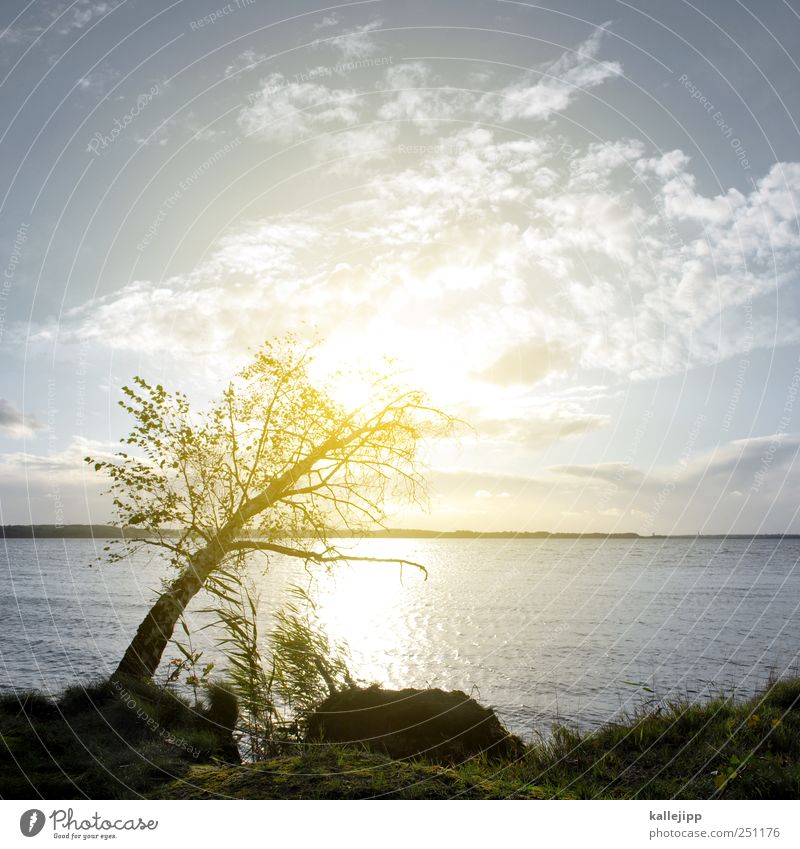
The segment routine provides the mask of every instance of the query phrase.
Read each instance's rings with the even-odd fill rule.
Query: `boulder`
[[[480,755],[495,759],[506,759],[520,756],[522,749],[522,742],[504,728],[492,709],[483,706],[461,691],[444,691],[440,689],[415,689],[389,690],[375,686],[367,688],[353,688],[336,693],[324,701],[309,719],[306,741],[361,745],[386,754],[396,759],[419,757],[439,763],[456,763]]]

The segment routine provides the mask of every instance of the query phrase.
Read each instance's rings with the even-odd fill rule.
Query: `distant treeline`
[[[498,539],[575,539],[640,538],[637,533],[618,533],[614,534],[596,533],[553,533],[544,531],[530,532],[505,531],[501,532],[481,532],[465,530],[447,531],[437,531],[414,529],[385,529],[360,533],[334,529],[329,532],[331,538],[368,538],[479,539],[483,538]],[[2,526],[2,537],[7,538],[132,538],[145,536],[146,532],[133,528],[122,528],[104,525],[84,525],[10,525]]]
[[[343,538],[354,538],[364,536],[371,538],[379,538],[470,539],[575,539],[581,538],[592,539],[602,539],[615,538],[619,539],[640,538],[640,534],[632,533],[570,533],[539,531],[533,532],[511,531],[501,531],[483,532],[466,530],[446,531],[411,529],[386,529],[369,532],[362,534],[345,531],[332,531],[329,536]]]
[[[589,533],[500,531],[484,532],[466,530],[444,531],[413,529],[384,529],[361,533],[338,530],[330,530],[329,537],[336,538],[436,539],[592,539],[596,540],[617,539],[800,539],[799,534],[760,534],[658,535],[642,536],[634,532],[618,533]],[[43,525],[10,525],[0,526],[0,538],[140,538],[149,534],[145,531],[131,527],[123,528],[105,525]]]
[[[132,528],[124,529],[112,526],[71,524],[67,525],[10,525],[0,526],[0,537],[5,538],[107,538],[140,537],[147,534]]]

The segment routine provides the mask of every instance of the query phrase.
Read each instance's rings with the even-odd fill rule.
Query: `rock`
[[[241,762],[241,757],[233,735],[238,719],[239,711],[238,700],[232,692],[219,684],[212,684],[207,691],[208,706],[202,713],[207,723],[217,739],[218,755],[224,762],[236,764]]]
[[[522,742],[503,727],[493,710],[483,706],[463,692],[434,689],[387,690],[374,686],[366,689],[353,688],[335,694],[326,699],[310,718],[306,737],[308,741],[363,745],[375,751],[384,752],[396,759],[418,757],[440,763],[455,763],[483,754],[492,759],[517,757],[522,753]]]

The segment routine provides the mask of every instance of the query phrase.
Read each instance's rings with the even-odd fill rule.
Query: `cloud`
[[[436,368],[452,365],[500,388],[531,384],[553,370],[601,369],[624,378],[644,379],[675,373],[762,346],[797,339],[799,327],[783,318],[777,328],[773,293],[779,288],[800,289],[800,239],[793,212],[800,203],[800,163],[778,163],[748,192],[706,196],[697,191],[686,155],[672,152],[654,158],[642,143],[629,140],[590,145],[565,157],[558,139],[542,135],[530,140],[499,141],[489,129],[468,129],[452,134],[429,152],[398,155],[394,168],[379,168],[364,179],[357,196],[332,209],[271,216],[227,232],[193,271],[156,282],[140,280],[68,314],[62,330],[133,350],[212,351],[246,346],[284,326],[287,315],[313,323],[322,335],[358,336],[437,352]],[[353,154],[363,167],[371,155],[380,158],[396,137],[359,128],[330,136],[329,156]],[[751,338],[742,336],[741,309],[750,310]],[[117,331],[121,320],[131,330],[124,339]]]
[[[732,441],[689,457],[682,457],[672,464],[645,470],[623,463],[554,466],[546,470],[559,481],[570,480],[583,481],[586,487],[582,494],[584,510],[611,507],[623,514],[635,510],[639,529],[642,533],[693,533],[701,529],[705,532],[729,532],[747,522],[746,532],[772,532],[800,527],[797,517],[796,475],[800,468],[800,433],[779,433]]]
[[[0,30],[0,41],[9,44],[25,44],[36,40],[44,34],[65,36],[77,31],[85,29],[98,19],[114,11],[124,0],[107,0],[101,3],[94,0],[64,0],[53,4],[32,4],[32,12],[25,17],[20,25]]]
[[[104,16],[115,9],[121,3],[117,2],[94,2],[90,0],[79,0],[75,3],[65,4],[66,9],[55,7],[50,16],[55,20],[57,19],[56,29],[59,34],[65,35],[74,30],[81,30],[87,27],[96,19]]]
[[[38,431],[44,430],[45,426],[32,415],[23,413],[10,401],[0,398],[0,434],[13,438],[31,437]]]
[[[99,459],[111,459],[114,448],[107,444],[75,436],[63,450],[46,455],[23,452],[0,453],[0,503],[3,507],[3,521],[9,524],[27,524],[32,521],[46,523],[106,523],[111,518],[109,503],[103,494],[107,487],[107,480],[92,472],[84,461],[85,456],[90,455]]]
[[[588,482],[594,482],[600,484],[615,484],[624,481],[626,486],[640,488],[647,479],[646,474],[629,463],[614,462],[588,465],[557,465],[548,467],[548,472],[555,475],[582,479]]]
[[[426,134],[441,129],[441,123],[457,117],[466,118],[473,117],[478,111],[478,103],[474,93],[450,86],[442,86],[435,78],[429,65],[422,62],[412,62],[393,66],[386,73],[385,78],[388,94],[376,113],[381,121],[407,121]]]
[[[426,135],[441,130],[443,122],[455,120],[470,121],[512,122],[545,119],[568,108],[581,92],[595,87],[621,73],[618,63],[597,61],[603,31],[601,27],[573,51],[568,51],[548,67],[526,74],[488,94],[447,84],[423,61],[395,63],[368,58],[375,53],[370,34],[381,22],[373,22],[325,44],[333,44],[342,52],[343,64],[330,67],[323,65],[293,77],[274,72],[263,80],[238,115],[238,124],[244,132],[263,142],[288,143],[357,124],[375,121],[407,123]],[[348,63],[355,65],[351,70],[377,68],[382,71],[382,93],[363,97],[356,90],[336,84],[340,69],[349,69]],[[238,62],[227,70],[225,74],[237,72],[240,66]]]
[[[36,33],[32,33],[22,28],[8,26],[0,32],[0,43],[7,45],[12,45],[26,42],[31,37],[35,37]]]
[[[479,379],[502,386],[525,384],[535,384],[552,372],[560,370],[570,365],[574,359],[570,354],[558,346],[552,346],[535,340],[531,340],[509,348],[485,369],[476,374]]]
[[[79,90],[80,92],[96,96],[103,94],[111,84],[115,82],[119,77],[119,72],[110,66],[104,64],[104,66],[92,72],[81,77],[78,81]]]
[[[658,153],[642,140],[627,138],[570,146],[548,125],[529,138],[475,126],[442,132],[434,141],[424,135],[437,109],[415,97],[438,84],[427,65],[408,63],[381,70],[392,86],[366,113],[366,100],[326,71],[302,81],[274,73],[265,79],[238,120],[256,139],[288,142],[317,133],[312,152],[329,164],[315,172],[324,200],[300,213],[279,213],[236,225],[206,249],[198,266],[163,280],[139,279],[67,313],[58,331],[60,340],[87,339],[121,350],[223,369],[267,337],[304,324],[329,340],[329,351],[395,355],[442,398],[480,397],[484,415],[500,398],[516,396],[516,405],[485,426],[487,436],[532,449],[603,427],[609,419],[595,410],[596,395],[552,397],[537,407],[522,395],[558,370],[570,384],[649,379],[677,373],[759,347],[800,339],[800,324],[777,314],[774,295],[780,289],[800,298],[800,239],[794,214],[800,203],[800,163],[777,163],[748,190],[730,187],[713,194],[699,190],[690,158],[680,150]],[[608,77],[609,67],[593,70],[603,33],[597,32],[578,50],[559,59],[552,70],[586,85]],[[358,191],[338,193],[351,162],[358,168]],[[362,119],[389,105],[398,110],[387,122],[363,123]],[[419,145],[400,145],[410,122],[422,134]],[[38,327],[38,339],[54,335],[55,327]],[[743,311],[747,311],[749,336],[741,334]],[[404,86],[415,96],[402,100]]]
[[[530,449],[539,449],[567,438],[583,435],[604,427],[609,423],[610,419],[605,415],[588,413],[571,404],[571,408],[556,408],[543,412],[533,412],[525,416],[506,419],[483,419],[475,417],[471,420],[479,437],[487,437],[491,440],[505,442]]]
[[[546,119],[567,109],[581,93],[623,74],[621,65],[614,61],[601,61],[597,59],[607,24],[598,28],[573,51],[567,51],[549,66],[527,74],[522,78],[505,87],[483,97],[478,107],[489,118],[505,123],[522,119]]]
[[[246,71],[252,69],[269,60],[269,53],[256,50],[252,48],[248,48],[235,56],[226,66],[223,73],[225,77],[229,77],[242,74]]]
[[[243,109],[238,116],[238,123],[242,130],[250,136],[264,140],[286,143],[357,123],[359,119],[359,106],[356,101],[357,91],[330,87],[320,82],[293,82],[280,73],[273,73],[263,80],[258,94],[252,98],[252,103]]]
[[[346,60],[353,60],[374,54],[378,47],[374,37],[373,32],[383,26],[383,21],[377,19],[370,22],[357,26],[341,35],[322,42],[316,42],[315,46],[327,45],[333,48]],[[335,26],[338,22],[335,15],[325,19],[317,27],[321,28]]]
[[[548,489],[551,484],[543,477],[505,474],[465,469],[434,469],[430,476],[431,486],[440,494],[452,496],[465,493],[472,497],[479,491],[487,492],[491,494],[503,492],[516,497],[525,494],[538,494]]]
[[[395,154],[399,134],[397,126],[390,124],[374,124],[347,129],[318,137],[314,143],[314,152],[317,158],[328,165],[329,172],[349,176],[366,171],[376,163],[385,161]]]
[[[800,468],[800,433],[785,433],[733,441],[665,465],[644,469],[625,463],[577,464],[552,466],[534,475],[501,474],[468,469],[434,470],[430,477],[435,515],[426,526],[441,525],[444,516],[454,526],[490,530],[515,529],[587,532],[632,531],[642,534],[749,533],[800,532],[796,479]],[[502,496],[504,500],[500,510],[492,501]]]
[[[335,26],[339,24],[339,16],[335,13],[326,15],[319,21],[314,24],[314,29],[317,30],[326,29]]]

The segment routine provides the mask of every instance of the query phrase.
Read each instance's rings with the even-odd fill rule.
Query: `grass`
[[[557,728],[551,739],[529,749],[524,759],[510,767],[505,777],[518,785],[535,784],[544,790],[548,798],[566,798],[787,799],[800,797],[800,678],[773,683],[762,694],[741,704],[724,696],[703,704],[669,703],[588,734],[579,734],[566,728]]]
[[[103,685],[68,691],[56,704],[36,695],[0,700],[0,729],[4,746],[0,747],[0,794],[3,798],[56,797],[122,798],[142,795],[167,799],[255,798],[582,798],[783,799],[800,797],[800,678],[776,682],[747,703],[721,697],[705,704],[671,703],[632,716],[594,732],[582,734],[564,727],[527,749],[519,760],[500,762],[479,758],[447,768],[420,761],[397,761],[357,748],[306,746],[294,754],[248,765],[228,766],[217,761],[208,731],[194,722],[186,704],[152,687],[145,687],[137,696],[166,728],[180,728],[199,754],[193,755],[153,733]]]
[[[504,784],[487,781],[482,775],[477,781],[465,772],[420,761],[398,761],[357,748],[327,746],[305,750],[294,756],[281,757],[235,768],[216,766],[196,766],[183,778],[153,792],[152,797],[162,799],[200,799],[223,798],[258,799],[340,799],[399,798],[403,799],[506,798],[510,788]],[[537,788],[528,788],[523,795],[527,798],[542,798]]]
[[[148,683],[138,682],[115,688],[110,682],[70,687],[55,701],[35,692],[21,692],[0,696],[0,798],[132,798],[188,772],[190,765],[212,757],[219,744],[214,730],[188,703],[168,691]]]

